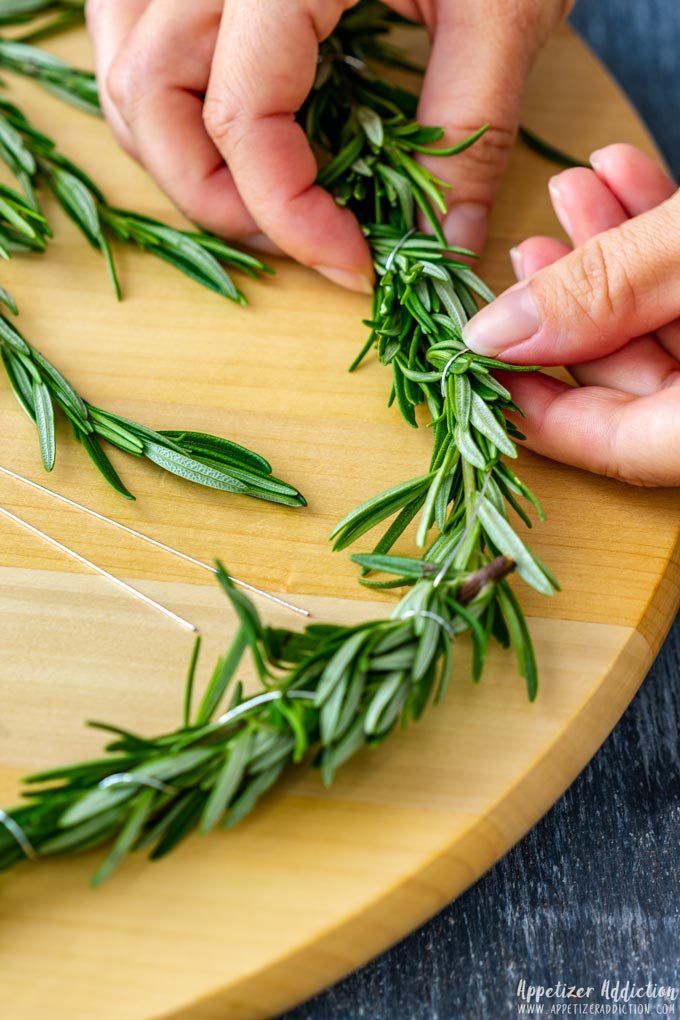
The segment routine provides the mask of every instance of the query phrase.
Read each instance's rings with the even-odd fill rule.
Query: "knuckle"
[[[209,135],[216,143],[221,144],[231,141],[235,133],[235,129],[241,118],[243,108],[231,90],[222,83],[218,94],[209,89],[204,101],[202,112],[203,123]]]
[[[570,298],[575,301],[580,310],[598,329],[613,317],[619,318],[623,315],[634,315],[636,310],[636,293],[635,286],[627,271],[625,258],[612,254],[609,246],[600,237],[594,237],[575,252],[573,258],[564,259],[569,271],[564,282]]]
[[[144,75],[141,66],[130,53],[121,50],[112,62],[106,77],[106,87],[111,100],[126,118],[133,113],[139,101],[139,97],[143,87]]]
[[[474,181],[484,186],[498,183],[516,136],[516,129],[500,123],[492,123],[479,141],[466,150],[462,156],[455,157],[457,167],[463,159],[474,172]],[[463,138],[467,137],[479,129],[479,123],[474,124],[458,125],[456,134]]]

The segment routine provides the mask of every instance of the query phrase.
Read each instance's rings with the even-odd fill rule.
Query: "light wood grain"
[[[95,858],[25,865],[0,879],[0,983],[4,1015],[19,1020],[260,1020],[299,1000],[387,946],[470,884],[537,820],[593,754],[635,692],[678,604],[677,493],[637,491],[524,455],[519,466],[549,511],[531,539],[564,584],[551,602],[523,589],[543,678],[538,702],[528,705],[510,657],[496,649],[480,686],[470,684],[464,642],[449,696],[420,725],[351,761],[328,792],[314,773],[293,772],[260,809],[233,833],[193,839],[161,865],[136,858],[96,894],[86,886]],[[300,513],[198,490],[119,455],[114,459],[140,499],[130,506],[107,491],[64,432],[51,485],[202,559],[221,558],[236,575],[294,597],[321,619],[348,621],[389,612],[392,601],[378,602],[356,584],[356,571],[344,555],[331,554],[326,538],[337,518],[370,494],[422,471],[431,441],[425,429],[411,434],[385,405],[387,379],[374,362],[350,378],[345,371],[363,337],[367,302],[283,261],[273,283],[244,285],[253,305],[246,312],[217,299],[146,256],[120,253],[126,301],[115,307],[99,257],[55,214],[59,229],[49,255],[7,266],[4,281],[20,303],[22,329],[94,401],[154,426],[204,428],[244,442],[271,458],[276,471],[302,488],[311,505]],[[0,608],[3,624],[0,669],[0,803],[9,803],[25,771],[98,751],[101,739],[82,720],[99,717],[155,733],[177,724],[189,641],[186,636],[2,521],[0,525]],[[204,574],[1,480],[0,502],[139,585],[201,626],[206,636],[201,679],[234,628],[224,599]],[[578,43],[564,31],[555,38],[535,75],[526,108],[526,123],[580,155],[612,139],[651,146],[615,88]],[[31,115],[98,178],[113,200],[180,221],[140,170],[114,149],[105,128],[23,86],[16,88]],[[555,231],[544,188],[553,168],[527,150],[517,149],[495,212],[483,274],[497,290],[511,282],[506,249],[528,233]],[[34,433],[3,386],[0,401],[3,464],[40,478]],[[84,38],[73,35],[54,46],[83,64],[89,59]],[[269,620],[284,621],[280,611],[260,605]]]

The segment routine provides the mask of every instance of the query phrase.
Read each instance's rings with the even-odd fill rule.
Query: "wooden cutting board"
[[[19,1020],[262,1020],[305,998],[397,940],[470,885],[546,811],[598,748],[643,679],[678,605],[678,492],[640,491],[523,455],[520,471],[545,503],[549,522],[534,529],[533,544],[560,577],[564,591],[550,602],[522,588],[541,667],[539,700],[528,705],[511,656],[495,650],[480,686],[471,685],[464,641],[459,644],[460,665],[444,704],[375,751],[358,754],[327,792],[314,772],[292,773],[251,818],[232,833],[193,838],[160,865],[136,857],[96,893],[87,884],[99,855],[23,866],[0,878],[0,982],[3,1017]],[[352,377],[345,370],[363,339],[368,302],[282,261],[272,282],[244,284],[252,306],[242,310],[204,291],[146,255],[118,252],[126,300],[116,306],[100,259],[50,205],[57,233],[47,256],[14,260],[2,277],[20,305],[22,330],[94,402],[156,427],[204,429],[232,437],[268,456],[279,473],[305,491],[310,508],[291,511],[195,488],[121,455],[113,458],[139,500],[128,505],[104,486],[63,428],[51,486],[202,559],[220,557],[234,574],[292,597],[322,620],[353,621],[388,612],[394,601],[372,602],[345,554],[332,554],[326,537],[339,517],[368,496],[422,471],[431,443],[425,429],[412,434],[386,406],[388,376],[374,361]],[[82,723],[95,717],[155,733],[177,725],[190,640],[185,634],[1,520],[0,803],[11,804],[25,772],[98,752],[102,738]],[[0,502],[194,620],[205,633],[202,678],[233,632],[233,616],[209,576],[1,478]],[[580,156],[609,141],[627,139],[651,150],[649,139],[616,88],[573,36],[563,29],[552,42],[532,80],[524,122]],[[32,118],[93,174],[113,201],[180,222],[143,173],[115,148],[104,126],[47,98],[28,84],[15,90]],[[507,248],[530,233],[555,231],[545,185],[554,168],[524,148],[517,148],[497,205],[483,274],[497,290],[511,283]],[[0,463],[42,480],[35,435],[3,381],[0,390]],[[56,41],[54,50],[83,65],[90,60],[84,33]],[[293,618],[260,602],[267,619],[291,623]]]

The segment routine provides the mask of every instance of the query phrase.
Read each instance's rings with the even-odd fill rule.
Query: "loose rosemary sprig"
[[[508,638],[496,605],[507,606],[510,617],[515,597],[504,579],[514,565],[504,557],[486,563],[473,573],[446,567],[443,574],[440,557],[428,555],[424,560],[401,559],[393,565],[415,585],[387,620],[371,620],[353,627],[311,624],[301,634],[263,626],[252,603],[234,587],[219,563],[217,576],[238,615],[240,627],[227,654],[219,660],[197,708],[193,709],[193,688],[198,646],[194,649],[187,681],[183,725],[173,733],[150,738],[105,724],[91,724],[115,734],[105,757],[51,769],[28,778],[24,795],[28,802],[7,813],[18,830],[0,824],[0,872],[25,859],[77,853],[113,842],[112,849],[93,877],[95,886],[104,880],[130,851],[151,848],[151,859],[163,858],[194,829],[206,834],[217,826],[227,830],[243,819],[288,766],[310,761],[320,769],[324,782],[330,785],[338,768],[363,746],[376,746],[398,726],[419,719],[429,702],[442,699],[450,676],[456,636],[468,631],[473,639],[475,680],[480,676],[491,628]],[[231,683],[247,648],[251,653],[263,689],[245,697],[240,683]]]
[[[37,81],[48,91],[79,109],[94,115],[101,115],[101,107],[99,101],[95,76],[90,72],[75,68],[49,53],[26,42],[0,38],[0,68]],[[58,23],[59,27],[65,27],[63,17]],[[53,23],[51,27],[54,32],[57,26]],[[44,29],[41,35],[45,34],[48,29]],[[69,17],[67,24],[72,23]]]
[[[50,472],[55,464],[57,441],[55,410],[60,409],[71,424],[74,436],[81,444],[102,476],[120,494],[129,500],[134,498],[121,479],[102,446],[103,441],[133,456],[145,458],[167,471],[184,479],[207,487],[291,506],[306,506],[304,498],[295,488],[273,476],[270,464],[259,455],[237,444],[215,436],[191,431],[157,431],[95,406],[84,400],[67,379],[23,337],[16,327],[4,314],[0,314],[0,355],[8,378],[18,401],[37,429],[43,466]],[[4,289],[0,289],[0,300],[16,315],[17,309],[13,299]]]
[[[99,188],[86,172],[62,154],[52,140],[34,127],[20,109],[5,99],[0,99],[0,158],[15,175],[25,194],[26,200],[36,211],[41,211],[36,190],[42,185],[50,189],[63,209],[76,224],[90,244],[103,254],[116,294],[120,297],[120,287],[115,268],[110,242],[111,237],[134,245],[166,261],[205,287],[243,305],[247,301],[226,270],[225,265],[254,278],[272,270],[255,257],[237,249],[215,236],[198,231],[183,231],[138,213],[111,206]]]

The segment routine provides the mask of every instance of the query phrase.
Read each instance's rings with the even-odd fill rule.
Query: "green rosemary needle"
[[[4,184],[0,184],[0,257],[8,259],[13,252],[24,251],[43,252],[51,235],[51,230],[44,216],[26,198]]]

